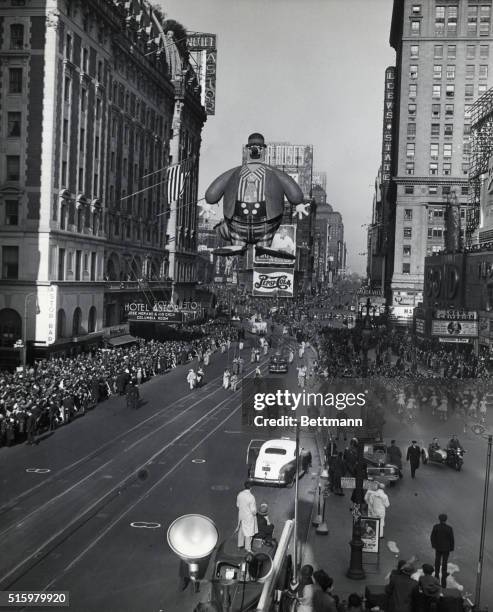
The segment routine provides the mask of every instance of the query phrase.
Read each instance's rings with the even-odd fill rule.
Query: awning
[[[108,338],[107,341],[111,346],[121,346],[133,343],[138,341],[138,338],[132,336],[127,334],[127,335],[118,336],[113,338]]]

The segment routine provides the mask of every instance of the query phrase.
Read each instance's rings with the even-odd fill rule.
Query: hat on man
[[[416,571],[413,565],[409,563],[407,563],[403,565],[400,571],[404,574],[410,576]]]
[[[252,133],[248,138],[248,142],[246,146],[249,147],[256,146],[264,148],[266,147],[264,138],[262,134],[258,133]]]
[[[333,580],[322,568],[314,572],[313,577],[316,581],[323,591],[325,591],[331,588],[333,584]]]
[[[268,504],[266,503],[261,503],[259,507],[258,514],[262,516],[264,516],[268,515]]]

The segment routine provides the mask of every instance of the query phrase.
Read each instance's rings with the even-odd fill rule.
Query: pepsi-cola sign
[[[278,297],[292,297],[294,284],[294,271],[280,268],[254,268],[253,275],[253,296]]]

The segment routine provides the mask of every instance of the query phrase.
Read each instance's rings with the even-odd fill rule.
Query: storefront
[[[464,309],[436,309],[433,314],[433,318],[431,322],[431,334],[432,338],[436,338],[440,344],[468,345],[472,345],[476,353],[478,352],[479,338],[478,313],[475,311],[468,311]]]

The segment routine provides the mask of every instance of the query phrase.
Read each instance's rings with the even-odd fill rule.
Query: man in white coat
[[[252,537],[258,532],[257,517],[257,510],[255,497],[250,490],[251,486],[249,482],[244,482],[244,489],[237,495],[238,521],[238,548],[245,547],[246,552],[252,552]]]
[[[384,490],[386,486],[382,483],[378,483],[378,488],[376,491],[368,490],[364,497],[365,501],[368,505],[368,515],[371,517],[380,519],[380,538],[383,538],[385,520],[386,510],[390,505],[389,499]]]

